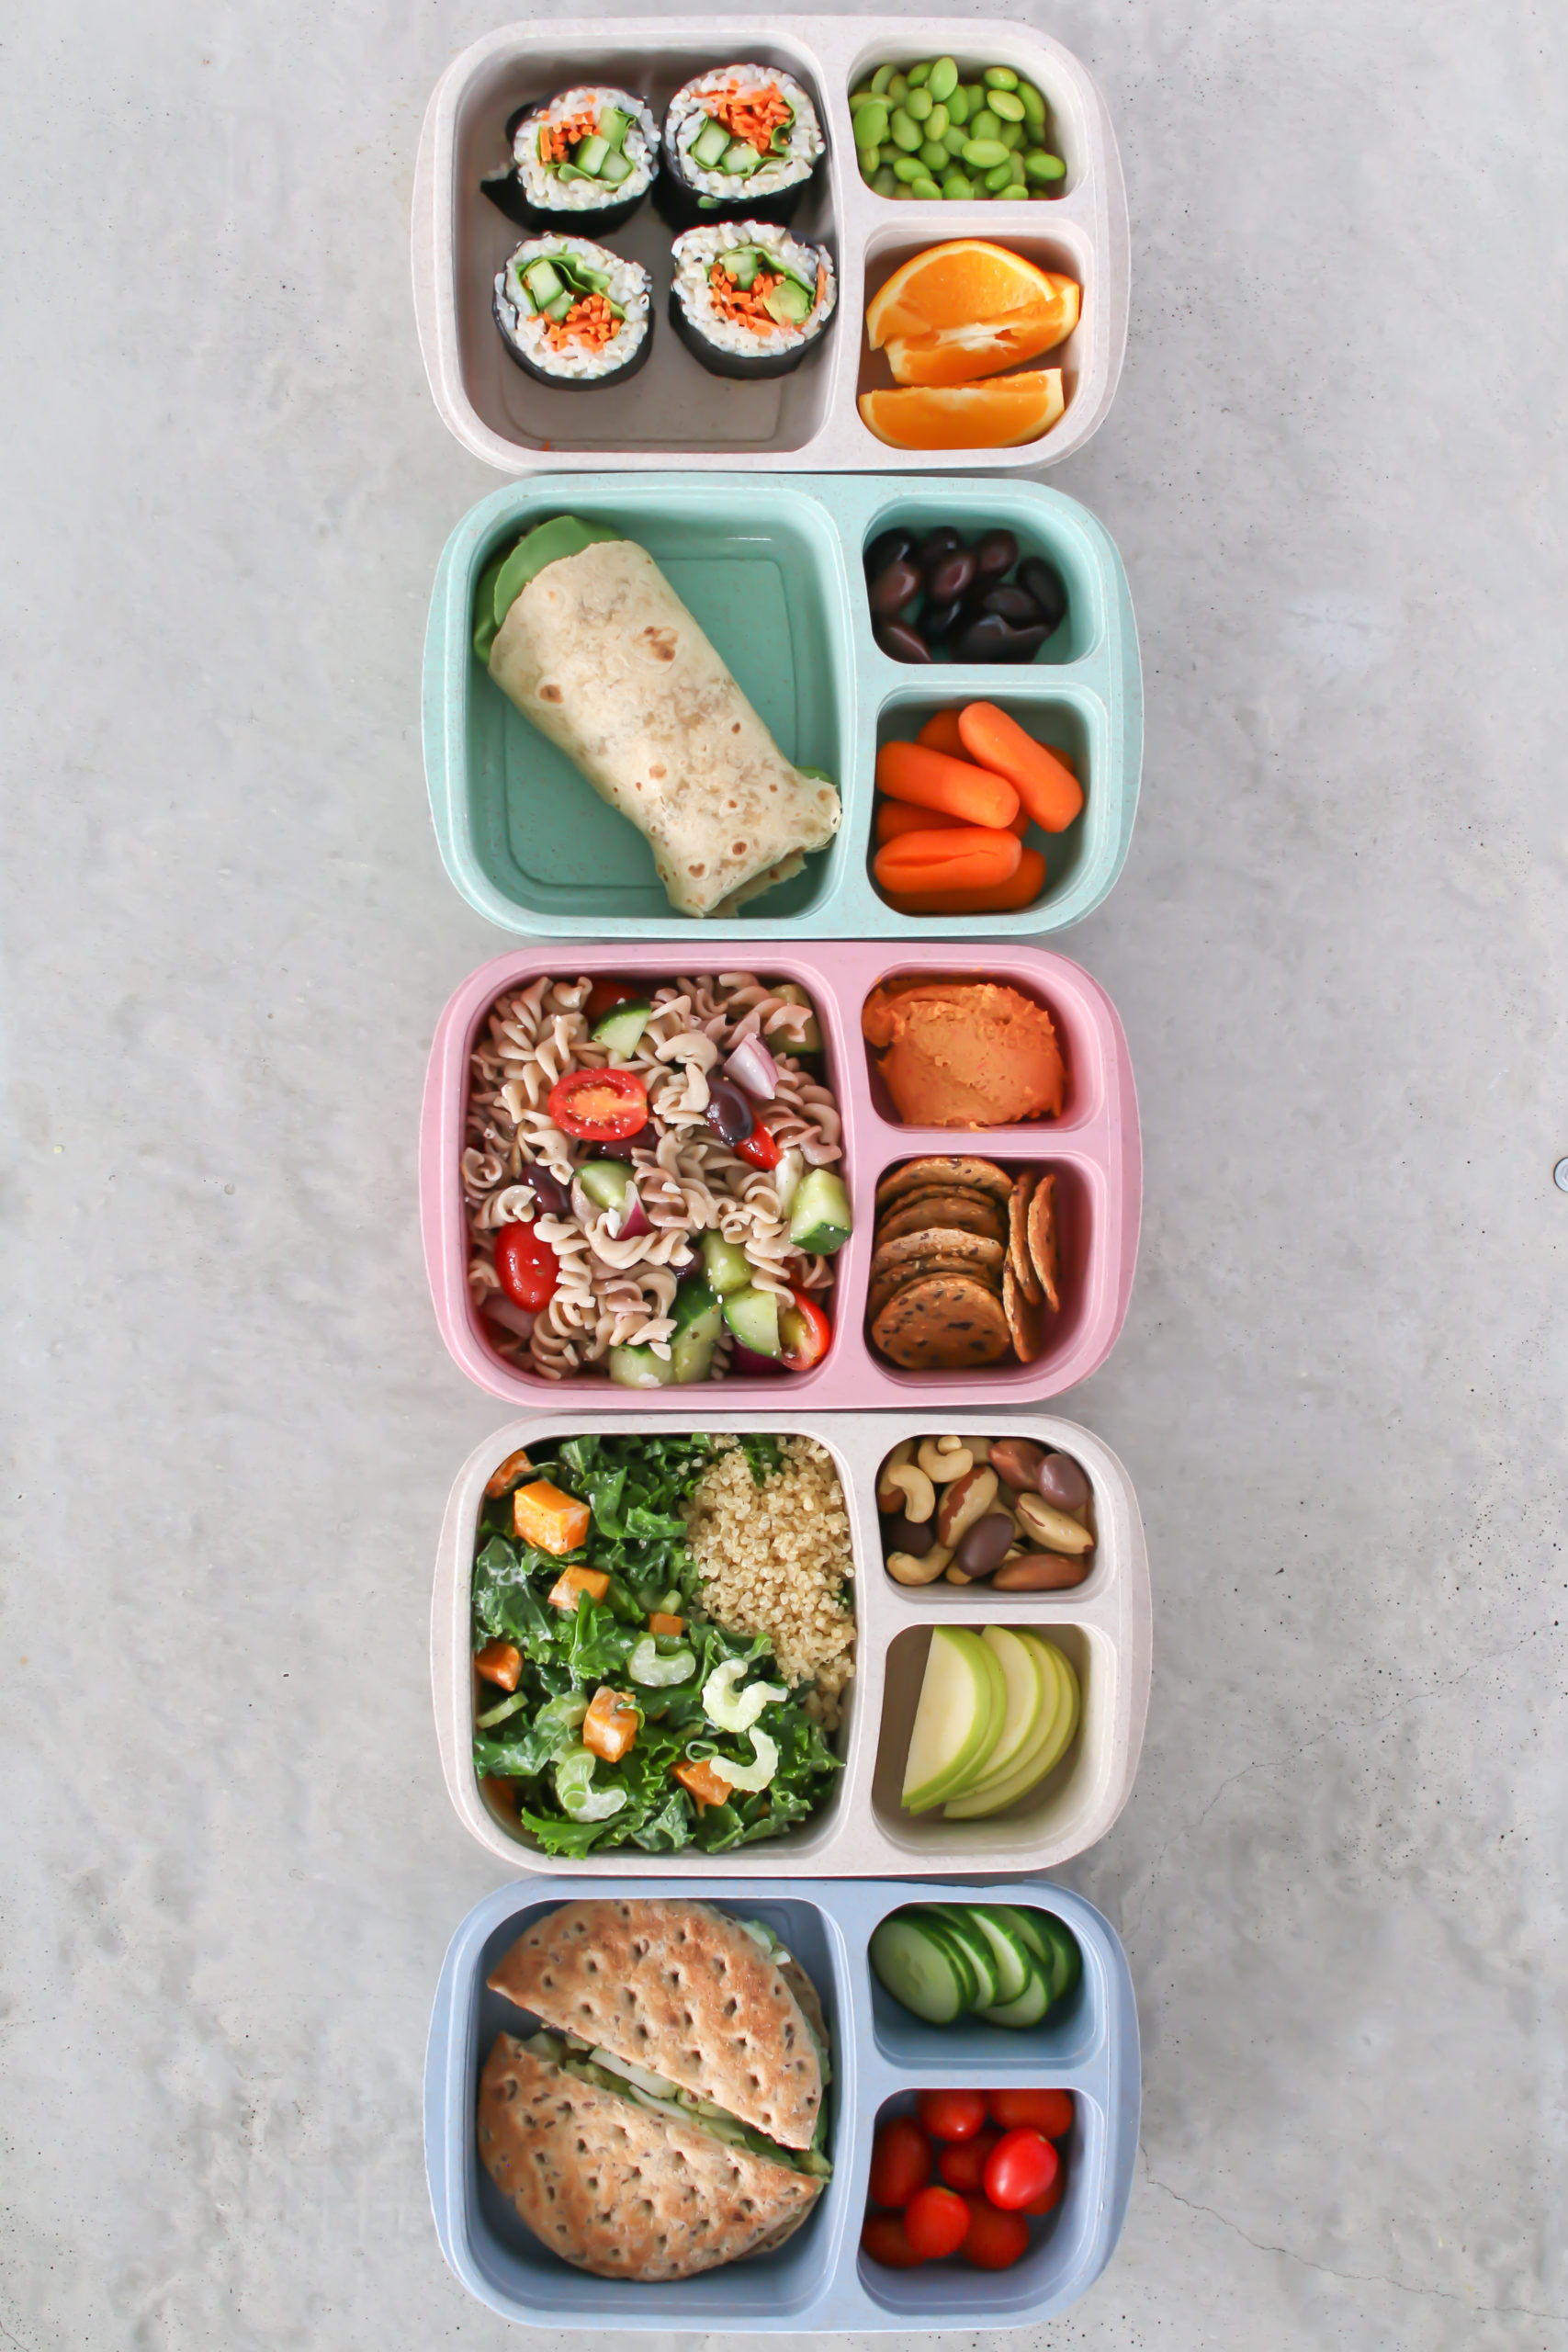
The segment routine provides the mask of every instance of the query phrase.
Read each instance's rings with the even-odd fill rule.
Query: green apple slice
[[[1036,1636],[1026,1636],[1052,1652],[1058,1668],[1062,1684],[1060,1702],[1044,1745],[1032,1758],[982,1789],[976,1784],[944,1809],[944,1818],[964,1819],[987,1817],[1017,1801],[1048,1776],[1066,1752],[1077,1728],[1080,1711],[1079,1687],[1069,1660],[1058,1648]]]
[[[908,1749],[901,1797],[903,1806],[913,1814],[926,1811],[943,1802],[953,1789],[964,1786],[985,1767],[1007,1711],[1002,1670],[994,1654],[975,1632],[965,1627],[938,1627],[932,1634]]]
[[[982,1629],[982,1638],[1001,1667],[1006,1696],[1005,1712],[996,1742],[982,1768],[963,1789],[953,1789],[953,1795],[964,1794],[982,1778],[996,1779],[1020,1761],[1043,1713],[1048,1719],[1055,1706],[1055,1689],[1043,1667],[1041,1654],[1007,1627],[988,1625]]]
[[[981,1796],[1023,1771],[1043,1750],[1062,1710],[1064,1696],[1058,1653],[1054,1645],[1028,1633],[1020,1633],[1014,1637],[1032,1657],[1040,1674],[1043,1705],[1027,1738],[999,1771],[987,1765],[985,1773],[958,1793],[965,1799]]]

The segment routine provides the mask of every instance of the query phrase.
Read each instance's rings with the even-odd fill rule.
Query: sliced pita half
[[[703,2097],[784,2146],[804,2149],[811,2144],[824,2092],[818,2050],[800,2004],[779,1968],[739,1923],[702,1903],[586,1899],[563,1905],[525,1929],[488,1979],[489,1986],[548,2024],[650,2070]]]
[[[574,2267],[603,2277],[658,2283],[688,2277],[776,2245],[807,2218],[823,2181],[662,2116],[574,2076],[502,2033],[479,2078],[476,2132],[481,2162],[530,2231],[551,2251]]]

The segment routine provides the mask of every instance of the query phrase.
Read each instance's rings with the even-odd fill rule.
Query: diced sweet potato
[[[513,1495],[513,1528],[518,1538],[551,1554],[561,1556],[581,1545],[587,1538],[592,1521],[588,1505],[564,1493],[546,1479],[517,1488]]]
[[[608,1686],[599,1686],[590,1705],[581,1731],[581,1744],[608,1763],[620,1761],[635,1741],[640,1720],[639,1712],[632,1699]]]
[[[531,1475],[533,1465],[526,1452],[520,1449],[510,1455],[497,1467],[486,1483],[485,1493],[488,1498],[499,1498],[516,1486],[520,1479]]]
[[[515,1692],[520,1677],[523,1664],[522,1653],[514,1645],[497,1639],[484,1645],[475,1656],[474,1664],[479,1675],[508,1692]]]
[[[604,1600],[609,1585],[608,1572],[573,1566],[565,1570],[552,1588],[547,1597],[549,1603],[558,1608],[575,1613],[580,1593],[586,1592],[596,1601]]]
[[[683,1762],[671,1768],[673,1776],[696,1800],[700,1805],[725,1804],[732,1793],[732,1785],[725,1781],[710,1762],[705,1759]]]
[[[649,1618],[649,1628],[655,1636],[677,1636],[683,1631],[684,1621],[682,1616],[662,1611],[652,1611]]]

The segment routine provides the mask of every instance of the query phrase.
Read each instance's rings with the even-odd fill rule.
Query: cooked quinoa
[[[734,1632],[768,1634],[784,1674],[791,1686],[811,1679],[816,1687],[801,1702],[829,1733],[840,1725],[842,1695],[853,1675],[855,1613],[844,1591],[853,1571],[851,1529],[839,1476],[828,1449],[814,1438],[796,1435],[780,1440],[784,1463],[758,1487],[744,1453],[736,1446],[719,1455],[699,1481],[686,1508],[689,1540],[703,1584],[703,1605],[716,1620]]]

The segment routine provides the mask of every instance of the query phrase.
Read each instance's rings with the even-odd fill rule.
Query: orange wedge
[[[1080,290],[1076,281],[1056,275],[1043,277],[1051,299],[1034,307],[916,335],[889,335],[884,348],[896,382],[901,385],[951,386],[976,380],[1035,357],[1055,346],[1073,332],[1078,322]]]
[[[931,450],[1012,447],[1040,437],[1058,421],[1066,409],[1060,369],[1025,372],[953,387],[913,387],[874,390],[862,394],[858,403],[863,421],[877,438],[895,448]]]
[[[1020,314],[1056,315],[1062,311],[1064,287],[1073,287],[1075,321],[1077,288],[1073,282],[1045,272],[1016,253],[987,241],[967,238],[927,248],[904,264],[874,296],[865,311],[868,338],[873,350],[897,337],[918,337]],[[1071,331],[1071,321],[1061,328],[1062,335]]]

